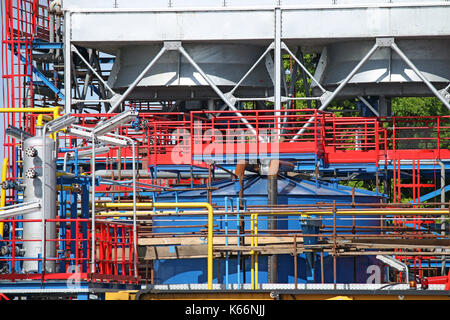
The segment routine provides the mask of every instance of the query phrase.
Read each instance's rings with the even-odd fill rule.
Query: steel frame
[[[261,131],[268,123],[275,129],[276,142],[285,148],[283,156],[292,161],[313,161],[314,168],[305,171],[322,170],[325,165],[354,165],[360,169],[371,165],[377,167],[376,175],[381,171],[381,160],[386,164],[391,161],[390,172],[394,172],[394,198],[400,195],[401,188],[406,186],[398,183],[401,160],[409,160],[419,165],[412,167],[414,177],[420,177],[419,164],[425,160],[450,160],[445,133],[449,128],[443,121],[448,121],[448,117],[436,118],[437,137],[422,138],[437,142],[436,148],[432,148],[433,156],[415,149],[403,150],[398,148],[398,142],[405,138],[397,135],[402,128],[397,125],[390,133],[379,125],[385,120],[380,118],[337,117],[324,111],[343,88],[379,48],[390,48],[413,70],[437,98],[450,110],[449,86],[438,91],[396,44],[395,38],[376,38],[375,44],[333,92],[327,91],[305,66],[301,59],[290,50],[287,44],[290,40],[283,28],[284,13],[311,9],[314,7],[291,8],[279,7],[245,9],[252,11],[262,10],[273,16],[273,29],[263,42],[271,42],[262,54],[229,92],[223,92],[200,67],[183,46],[185,40],[165,41],[159,51],[122,95],[113,90],[104,79],[94,52],[90,51],[88,60],[75,46],[78,43],[72,39],[72,19],[79,19],[79,13],[87,13],[80,9],[69,9],[64,11],[64,45],[49,43],[49,48],[64,49],[64,96],[58,87],[32,64],[32,49],[45,46],[36,42],[39,39],[47,41],[51,30],[45,7],[39,7],[42,13],[27,10],[22,23],[30,30],[23,33],[25,40],[14,34],[19,29],[9,28],[3,41],[3,50],[12,50],[3,74],[7,86],[4,102],[15,109],[29,98],[22,92],[27,85],[32,93],[34,75],[40,78],[57,96],[55,102],[64,103],[64,114],[70,114],[78,103],[82,107],[88,102],[110,104],[104,113],[89,114],[82,111],[73,115],[82,119],[84,129],[88,131],[96,124],[88,118],[107,119],[127,104],[129,93],[133,91],[148,71],[151,69],[166,52],[178,51],[203,78],[230,110],[192,112],[187,114],[140,113],[140,120],[147,121],[143,130],[130,130],[131,125],[122,126],[113,137],[126,139],[132,146],[123,146],[123,148],[113,148],[96,163],[94,135],[91,142],[92,158],[90,159],[92,196],[91,233],[91,276],[93,276],[97,265],[101,269],[98,278],[134,283],[138,280],[137,254],[138,231],[136,215],[143,212],[137,208],[137,187],[144,191],[141,194],[153,194],[163,189],[173,188],[172,184],[182,180],[179,178],[166,188],[156,178],[148,180],[136,176],[136,169],[139,169],[140,148],[146,149],[147,164],[157,166],[164,163],[161,156],[177,146],[172,144],[173,135],[171,131],[176,126],[193,132],[196,127],[194,120],[202,118],[201,129],[223,129],[226,124],[228,127],[246,127],[256,139],[254,142],[258,151],[271,140],[262,136]],[[96,259],[95,241],[111,242],[111,232],[102,230],[98,236],[92,236],[96,234],[96,205],[100,195],[110,195],[112,191],[103,186],[95,190],[98,183],[95,168],[101,165],[108,169],[108,161],[118,156],[117,168],[124,171],[131,155],[133,180],[130,187],[130,182],[119,176],[118,180],[103,181],[118,184],[117,197],[129,197],[132,190],[133,204],[132,238],[128,241],[134,271],[124,278],[110,273],[117,269],[111,266],[112,247],[101,251],[101,256]],[[248,76],[269,53],[274,51],[273,76],[274,96],[268,98],[236,97],[233,94]],[[282,54],[283,50],[296,62],[296,68],[300,68],[306,79],[308,76],[323,93],[318,97],[290,97],[287,91],[285,96],[281,95],[287,79],[282,75]],[[269,213],[261,208],[242,209],[238,206],[238,214],[250,216],[250,230],[244,230],[244,234],[237,230],[238,241],[249,232],[251,237],[251,247],[231,248],[237,250],[239,258],[247,249],[252,258],[252,277],[251,289],[258,289],[258,254],[262,253],[258,238],[268,230],[258,229],[258,218]],[[185,165],[190,168],[190,188],[197,190],[195,180],[193,179],[193,170],[208,170],[208,193],[215,170],[195,158],[197,141],[203,147],[214,144],[192,136],[187,140],[186,150],[189,154],[189,160]],[[448,211],[445,206],[445,164],[443,164],[444,180],[440,184],[441,203],[433,204],[442,208],[433,212],[412,210],[419,217],[412,222],[419,230],[418,233],[405,235],[412,239],[429,235],[420,228],[428,221],[419,216],[424,214],[441,214],[445,221]],[[342,253],[337,251],[338,246],[344,246],[348,238],[342,230],[337,230],[335,222],[331,236],[326,234],[332,240],[325,249],[335,257]],[[241,111],[236,104],[243,101],[262,101],[275,103],[273,110]],[[283,109],[282,104],[289,101],[306,100],[306,101],[316,100],[322,104],[315,110]],[[78,92],[79,99],[73,97],[72,90],[80,91],[73,57],[79,58],[87,68],[82,94]],[[85,99],[92,74],[98,79],[99,100]],[[209,212],[208,237],[212,243],[208,244],[208,282],[211,282],[212,267],[209,265],[213,255],[212,240],[212,213]],[[19,145],[15,140],[7,140],[8,157],[12,161],[17,158],[17,148]],[[382,250],[380,252],[405,256],[427,256],[423,251],[405,252]],[[77,140],[69,132],[60,136],[62,141],[68,141],[69,147],[78,150]],[[19,127],[27,129],[29,133],[34,133],[36,116],[26,117],[29,120]],[[35,276],[45,282],[54,279],[64,279],[70,275],[49,274]],[[237,156],[254,156],[261,161],[261,154],[251,155],[247,149],[243,152],[235,152],[233,144],[233,165],[237,162]],[[415,192],[414,198],[420,199],[420,188],[425,185],[420,180],[413,180],[412,188],[419,192]],[[296,240],[292,243],[295,256],[308,252],[309,248],[298,246]],[[306,214],[313,211],[315,215],[330,215],[323,207],[302,211]],[[78,157],[74,157],[74,171],[77,177],[83,163]],[[390,9],[410,6],[410,4],[377,5],[376,8],[389,8]],[[143,12],[177,13],[180,9],[143,10]],[[271,208],[271,214],[286,214],[285,207],[275,206]],[[219,13],[223,11],[238,13],[241,9],[213,8],[212,12]],[[6,117],[9,125],[16,125],[19,121],[12,113]],[[357,97],[377,116],[377,112],[364,97]],[[106,9],[90,10],[86,16],[90,14],[113,12]],[[61,199],[69,195],[64,192],[74,186],[61,186]],[[441,252],[444,274],[448,252]],[[398,220],[397,229],[406,228],[408,221]],[[341,210],[328,206],[327,210],[332,210],[334,220]],[[411,215],[408,210],[395,211],[396,216]],[[11,180],[18,178],[18,172],[7,171]],[[8,275],[6,278],[16,280],[24,276],[18,274]],[[82,279],[95,282],[95,278],[83,273]],[[387,214],[387,208],[372,211],[381,215]],[[187,9],[186,14],[206,9]],[[187,168],[174,168],[176,175]],[[336,10],[356,7],[335,6]],[[70,194],[75,203],[77,198],[76,192]],[[312,133],[313,141],[308,141],[308,131]],[[364,248],[360,254],[373,254]],[[116,10],[119,15],[131,10]],[[283,137],[290,136],[289,142],[281,141]],[[22,220],[7,220],[14,225]],[[356,210],[350,213],[360,215],[362,210]],[[348,251],[341,256],[351,255],[356,253]],[[287,130],[294,127],[296,131],[290,134]],[[309,115],[298,115],[299,112],[309,112]],[[76,224],[83,220],[67,221]],[[389,121],[403,121],[394,117]],[[174,121],[173,118],[180,116],[184,118]],[[13,70],[17,62],[19,71]],[[312,142],[308,150],[305,143]],[[37,33],[40,26],[44,33]],[[31,4],[31,0],[25,0],[25,4]],[[58,239],[61,241],[71,241],[72,239]],[[443,240],[449,235],[441,234]],[[224,248],[228,257],[229,248]],[[395,235],[396,237],[404,237],[404,234]],[[427,6],[426,4],[418,4],[414,6]],[[380,236],[384,229],[380,226]],[[9,18],[14,19],[10,11]],[[101,202],[97,208],[103,208]],[[64,206],[61,206],[61,211],[65,211]],[[14,206],[7,206],[14,211]],[[374,172],[369,173],[372,179]],[[330,9],[329,5],[322,9]],[[108,97],[104,89],[110,93]],[[179,208],[176,208],[176,213],[179,213]]]

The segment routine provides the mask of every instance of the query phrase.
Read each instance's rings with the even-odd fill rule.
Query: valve
[[[14,189],[15,187],[15,182],[14,182],[10,180],[6,180],[1,183],[1,187],[3,190]]]
[[[31,168],[32,169],[28,169],[25,173],[25,177],[31,179],[33,179],[37,177],[36,171],[35,170]]]
[[[13,251],[12,247],[7,245],[5,245],[0,247],[0,255],[4,256],[7,255],[11,255]],[[17,256],[23,256],[22,252],[21,254],[21,249],[17,246],[15,246],[14,250],[14,254]]]
[[[25,155],[29,157],[36,157],[38,153],[36,148],[35,148],[31,146],[25,149]]]
[[[24,185],[21,184],[16,182],[17,181],[8,180],[4,180],[0,185],[0,187],[4,190],[14,189],[15,190],[21,191],[24,189]]]
[[[3,256],[4,256],[10,253],[11,250],[10,249],[8,246],[3,246],[1,247],[0,248],[0,255]]]

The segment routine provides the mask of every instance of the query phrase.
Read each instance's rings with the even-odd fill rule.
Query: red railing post
[[[437,117],[437,146],[438,154],[438,158],[441,159],[440,144],[440,117]]]
[[[377,120],[375,120],[374,129],[375,148],[376,154],[376,167],[378,167],[378,162],[380,158],[379,153],[379,124]]]
[[[259,110],[255,110],[256,116],[256,135],[255,139],[256,147],[256,153],[258,157],[260,153],[259,135],[260,133],[259,126]]]
[[[14,274],[15,274],[15,241],[15,237],[16,221],[14,220],[11,221],[12,227],[12,231],[11,235],[12,243],[12,260],[11,273]]]
[[[118,275],[118,250],[117,245],[118,247],[117,236],[117,226],[114,226],[114,270],[115,270],[114,274],[117,275]]]

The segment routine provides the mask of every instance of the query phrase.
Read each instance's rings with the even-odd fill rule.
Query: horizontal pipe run
[[[337,216],[348,216],[371,215],[382,216],[403,215],[408,216],[413,215],[421,216],[450,215],[449,210],[419,211],[412,210],[404,211],[399,210],[371,211],[360,210],[358,211],[339,211],[335,212]],[[247,211],[245,212],[239,212],[240,215],[250,215],[256,213],[261,216],[278,215],[290,215],[294,216],[299,215],[307,215],[330,216],[334,214],[330,211],[253,211]],[[117,203],[98,203],[98,206],[107,209],[116,207]],[[229,215],[235,215],[237,213],[221,211],[214,212],[215,216],[228,214]],[[187,211],[186,214],[193,215],[199,215],[206,213],[203,211]],[[150,202],[148,203],[140,203],[137,208],[152,208]],[[132,203],[120,203],[120,208],[132,208]],[[177,211],[173,211],[169,212],[165,212],[161,214],[152,212],[152,214],[164,215],[164,213],[169,214],[177,214]],[[182,202],[178,203],[174,203],[174,205],[183,204]]]

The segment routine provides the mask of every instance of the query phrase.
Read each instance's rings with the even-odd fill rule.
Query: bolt
[[[31,179],[37,178],[36,177],[37,175],[35,170],[33,169],[28,169],[25,173],[25,177]]]
[[[31,147],[26,148],[25,153],[26,156],[31,157],[36,157],[37,155],[37,151],[34,147],[30,146]]]

